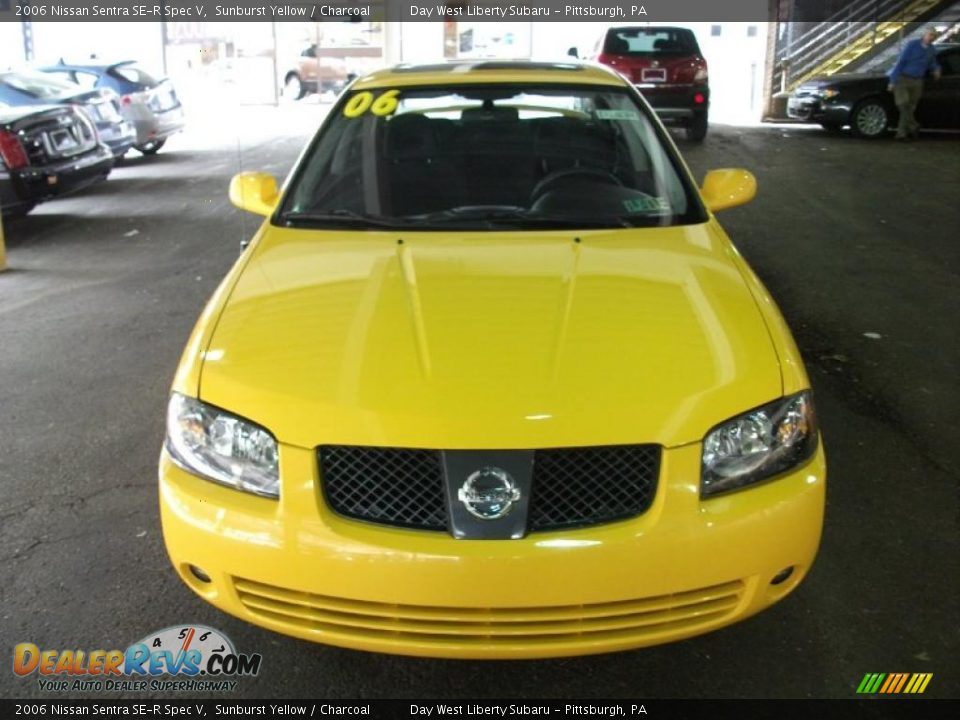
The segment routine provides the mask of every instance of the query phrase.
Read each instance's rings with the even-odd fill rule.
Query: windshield
[[[134,63],[123,63],[109,69],[109,73],[128,82],[150,88],[155,86],[159,83],[152,75]]]
[[[701,206],[679,174],[647,114],[626,90],[600,87],[498,86],[427,87],[353,92],[336,105],[320,135],[308,150],[287,194],[278,219],[288,223],[427,229],[480,228],[620,227],[683,224],[704,221]]]
[[[604,53],[624,56],[689,55],[699,54],[699,49],[693,34],[689,29],[648,27],[650,28],[622,28],[609,30],[604,47]]]
[[[0,80],[5,84],[34,98],[41,99],[48,99],[57,98],[63,95],[79,92],[80,88],[76,85],[39,72],[27,71],[23,72],[13,72],[0,74]]]

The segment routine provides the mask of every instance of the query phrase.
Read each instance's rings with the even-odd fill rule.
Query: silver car
[[[136,129],[135,149],[145,155],[156,154],[170,136],[182,130],[185,124],[184,110],[171,81],[166,78],[156,78],[134,61],[105,64],[67,64],[62,61],[56,65],[40,68],[43,72],[57,75],[85,87],[111,89],[119,95],[119,105],[121,113]]]

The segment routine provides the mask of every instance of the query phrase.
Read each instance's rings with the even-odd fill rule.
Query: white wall
[[[721,23],[701,23],[691,24],[708,65],[711,90],[711,119],[716,122],[732,124],[750,124],[760,122],[763,112],[763,89],[768,23],[725,22]],[[720,36],[710,34],[713,25],[719,26]],[[755,34],[748,37],[748,29],[755,26]]]
[[[581,57],[589,55],[598,39],[602,37],[609,24],[605,23],[590,23],[545,22],[541,23],[533,23],[533,46],[532,59],[544,61],[560,61],[571,58],[566,54],[571,47],[576,47]]]
[[[410,22],[402,24],[400,36],[400,61],[407,63],[435,63],[444,61],[443,53],[444,22]]]
[[[137,60],[158,74],[162,72],[163,64],[162,31],[160,22],[44,22],[33,23],[36,60],[38,64],[54,63],[62,57],[67,61],[89,61],[92,54],[102,61]]]
[[[23,53],[22,30],[20,22],[10,21],[0,22],[0,69],[19,66],[23,61]]]

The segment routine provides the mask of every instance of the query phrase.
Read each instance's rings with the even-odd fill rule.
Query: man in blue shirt
[[[924,78],[927,72],[932,72],[934,79],[939,80],[941,69],[936,61],[935,50],[932,44],[937,34],[934,29],[927,29],[920,38],[908,42],[902,51],[896,64],[889,74],[888,90],[894,93],[894,99],[899,111],[899,119],[896,136],[897,140],[906,140],[917,135],[920,126],[915,119],[914,114],[922,94]]]

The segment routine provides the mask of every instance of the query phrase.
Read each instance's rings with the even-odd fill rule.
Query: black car
[[[118,95],[111,89],[98,89],[86,90],[77,85],[40,72],[27,70],[23,71],[0,72],[0,106],[17,107],[21,106],[58,104],[73,105],[81,108],[95,125],[101,141],[108,145],[115,157],[122,157],[137,141],[136,128],[122,117],[118,109]]]
[[[106,178],[114,164],[114,157],[109,148],[99,140],[91,121],[78,108],[54,106],[39,107],[0,108],[0,210],[5,216],[26,214],[38,202],[79,189]]]
[[[892,93],[888,91],[889,77],[884,74],[837,74],[832,76],[812,79],[800,85],[788,101],[787,111],[790,118],[820,123],[826,129],[837,130],[848,125],[856,136],[867,138],[878,138],[897,125],[899,115]],[[923,129],[939,129],[960,130],[960,45],[941,45],[936,53],[943,74],[938,81],[928,78],[915,116]]]

